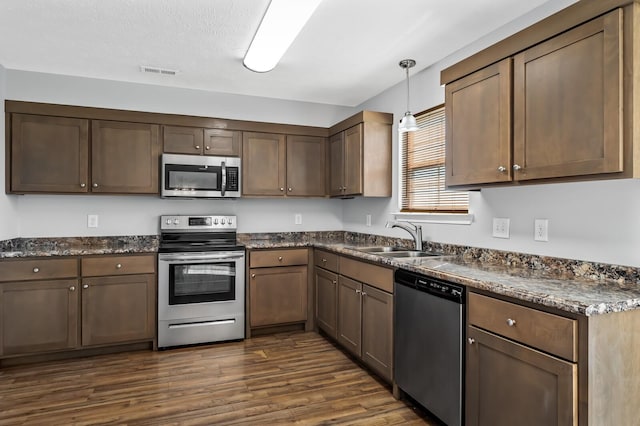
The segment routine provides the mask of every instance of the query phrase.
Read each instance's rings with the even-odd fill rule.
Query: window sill
[[[471,225],[474,219],[474,215],[470,213],[466,214],[448,213],[411,213],[399,212],[397,213],[391,213],[395,220],[422,223],[444,224],[457,225]]]

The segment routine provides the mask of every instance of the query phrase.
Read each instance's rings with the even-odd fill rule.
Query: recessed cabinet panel
[[[315,267],[315,273],[316,293],[315,298],[317,323],[319,328],[335,339],[337,338],[337,308],[338,304],[337,300],[338,294],[338,275],[318,267]]]
[[[285,177],[286,171],[285,164],[286,158],[285,135],[279,134],[255,133],[244,132],[243,136],[242,187],[243,195],[254,196],[285,195]]]
[[[330,188],[328,193],[332,196],[339,196],[343,194],[345,161],[344,154],[344,132],[340,132],[329,139],[330,163],[330,175],[329,182]]]
[[[361,194],[363,190],[363,124],[358,125],[346,130],[344,140],[344,188],[343,195],[354,195]]]
[[[167,153],[186,154],[192,154],[197,155],[202,153],[204,140],[203,135],[203,129],[190,127],[168,126],[163,126],[163,152]]]
[[[362,302],[362,356],[364,361],[379,374],[384,378],[390,381],[392,377],[393,365],[393,295],[367,285],[363,285]]]
[[[89,188],[88,162],[89,146],[89,139],[88,135],[89,121],[85,119],[80,119],[20,114],[11,114],[11,139],[10,143],[11,155],[11,181],[10,188],[12,192],[44,192],[77,193],[87,192]]]
[[[362,357],[362,298],[361,294],[362,290],[362,284],[345,277],[339,276],[338,299],[338,342],[347,349],[358,357]]]
[[[241,156],[242,142],[242,132],[218,129],[204,129],[204,138],[203,153],[207,155],[234,156]]]
[[[326,139],[320,137],[298,136],[287,136],[286,143],[287,156],[286,163],[287,196],[323,197],[327,192],[325,188],[326,181],[325,177]]]
[[[250,293],[250,325],[254,327],[301,322],[307,321],[307,266],[290,266],[286,267],[278,267],[250,269],[249,289]]]

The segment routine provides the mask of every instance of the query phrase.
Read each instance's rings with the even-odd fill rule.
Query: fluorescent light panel
[[[244,59],[244,65],[249,69],[256,72],[268,72],[275,67],[318,6],[322,0],[271,0],[266,12],[247,52]]]

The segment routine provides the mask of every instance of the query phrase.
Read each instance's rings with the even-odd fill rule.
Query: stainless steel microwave
[[[193,155],[169,154],[162,154],[161,197],[166,198],[172,197],[195,198],[230,198],[241,197],[241,159],[236,157],[228,157]]]

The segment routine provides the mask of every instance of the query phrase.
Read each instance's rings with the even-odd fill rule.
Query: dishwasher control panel
[[[405,285],[416,289],[422,291],[437,295],[444,298],[455,301],[459,303],[464,303],[464,286],[438,279],[419,274],[401,270],[397,270],[395,274],[395,282],[400,285]]]

